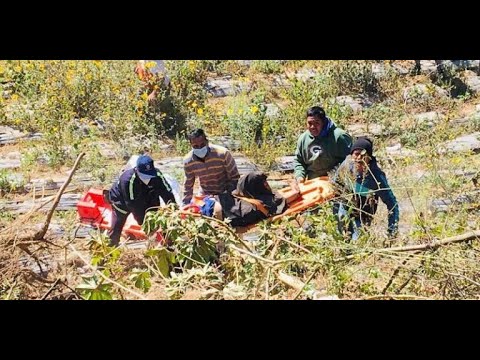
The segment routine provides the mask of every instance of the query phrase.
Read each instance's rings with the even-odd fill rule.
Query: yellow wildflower
[[[156,66],[156,63],[154,61],[150,61],[145,64],[145,68],[150,69]]]

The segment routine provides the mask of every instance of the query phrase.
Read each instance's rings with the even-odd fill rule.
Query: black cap
[[[369,139],[365,137],[361,137],[356,140],[352,146],[350,154],[351,153],[352,154],[354,150],[359,149],[366,150],[367,154],[371,157],[372,157],[373,149],[373,142]]]

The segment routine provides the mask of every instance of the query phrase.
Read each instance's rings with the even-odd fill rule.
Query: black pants
[[[110,230],[108,234],[110,238],[110,246],[118,246],[120,239],[121,234],[127,218],[129,214],[130,213],[124,214],[120,212],[114,208],[112,208],[112,229]]]

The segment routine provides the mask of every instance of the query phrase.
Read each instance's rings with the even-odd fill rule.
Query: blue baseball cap
[[[136,168],[140,176],[145,179],[157,177],[157,173],[155,168],[154,165],[153,159],[149,156],[145,155],[141,155],[137,160]]]

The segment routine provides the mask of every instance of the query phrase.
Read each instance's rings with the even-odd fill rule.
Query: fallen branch
[[[265,299],[267,300],[269,299],[269,295],[270,291],[269,287],[269,283],[271,272],[271,268],[270,266],[267,270],[266,276],[265,289],[265,294],[266,292]],[[269,255],[269,259],[272,260],[273,260],[275,256],[278,249],[280,238],[277,238],[275,242],[272,250],[270,254]],[[263,276],[262,279],[263,281]]]
[[[421,245],[414,245],[402,247],[395,247],[382,249],[377,252],[398,252],[417,251],[421,251],[432,250],[437,248],[448,244],[462,242],[475,239],[480,239],[480,230],[475,230],[459,235],[443,239],[444,240],[434,241],[430,243]]]
[[[430,250],[452,243],[457,243],[480,238],[480,231],[476,230],[460,235],[448,238],[428,244],[408,246],[404,247],[395,247],[382,249],[375,251],[376,250],[367,251],[362,253],[350,255],[340,258],[333,259],[334,264],[335,263],[349,260],[363,256],[379,254],[384,254],[394,252],[403,252],[412,251],[416,252]],[[314,259],[294,258],[284,259],[273,261],[254,254],[250,252],[231,245],[230,246],[231,248],[240,252],[248,255],[259,261],[267,263],[272,266],[276,266],[281,264],[293,262],[306,263],[321,263],[321,261]]]
[[[45,222],[42,229],[35,234],[34,237],[35,240],[42,240],[45,235],[47,231],[54,212],[60,201],[62,195],[66,188],[69,184],[79,164],[81,159],[86,155],[83,151],[77,158],[71,171],[67,179],[59,190],[54,200],[54,202],[48,214]]]
[[[400,293],[408,284],[413,278],[418,270],[422,268],[423,268],[424,265],[427,258],[425,257],[423,257],[420,263],[420,264],[417,268],[410,271],[410,276],[405,280],[403,284],[401,284],[395,292],[396,294],[400,294]],[[413,257],[414,255],[419,253],[420,252],[415,252],[409,257]]]
[[[300,295],[311,280],[320,268],[321,267],[317,267],[307,280],[307,282],[303,282],[299,279],[293,276],[287,274],[281,271],[278,272],[277,277],[279,281],[292,288],[298,291],[296,295],[295,294],[294,300]],[[315,299],[320,297],[325,294],[317,290],[313,290],[309,296],[311,298]]]
[[[242,249],[230,244],[227,245],[227,246],[232,249],[238,251],[238,252],[246,254],[257,260],[265,262],[272,265],[275,265],[276,261],[273,261],[254,254],[246,250]],[[259,265],[261,265],[260,263]]]
[[[388,299],[393,300],[400,299],[409,300],[407,299],[416,300],[433,300],[430,298],[420,296],[410,295],[374,295],[376,296],[365,297],[367,298],[362,298],[362,300],[386,300]]]
[[[480,239],[480,230],[475,230],[459,235],[432,242],[427,244],[406,246],[402,247],[393,247],[376,250],[367,251],[362,253],[347,256],[340,258],[333,259],[334,263],[349,260],[369,254],[381,254],[393,252],[404,252],[415,251],[413,252],[433,250],[445,245],[473,240]]]
[[[17,284],[17,281],[16,278],[12,285],[7,296],[6,300],[10,300],[12,294],[14,289],[15,288]]]
[[[303,287],[299,290],[298,291],[296,295],[294,296],[293,300],[296,300],[301,294],[309,283],[317,273],[320,269],[320,266],[317,266],[312,273],[307,279]]]
[[[447,274],[448,274],[455,277],[460,277],[466,280],[472,284],[477,286],[480,287],[480,283],[477,282],[469,278],[462,274],[459,274],[447,272]]]
[[[53,280],[49,280],[39,275],[32,270],[30,269],[22,269],[22,273],[27,274],[37,281],[46,284],[51,284],[55,282]],[[29,284],[32,282],[28,280],[27,279],[26,283]]]
[[[404,259],[402,262],[394,271],[388,282],[382,291],[382,294],[386,294],[387,291],[390,286],[398,275],[401,269],[401,268],[405,267],[406,263],[412,258],[414,254],[413,254]]]
[[[82,299],[82,298],[78,292],[74,289],[70,287],[67,283],[64,282],[66,281],[61,280],[61,284],[67,288],[73,293],[74,293],[76,297],[77,296],[78,299]]]
[[[1,229],[0,234],[5,234],[10,232],[15,229],[17,229],[19,224],[27,223],[35,213],[41,209],[46,205],[53,201],[55,196],[49,196],[41,199],[41,203],[33,207],[27,213],[20,216],[7,227]],[[78,190],[76,189],[64,190],[63,194],[75,192]]]
[[[60,282],[61,281],[60,278],[58,278],[45,294],[42,296],[41,300],[45,300],[48,296],[55,288]]]
[[[416,274],[415,271],[411,271],[410,274],[410,275],[398,288],[395,292],[396,294],[400,294],[400,293],[408,284],[413,278],[415,275]]]
[[[40,272],[43,275],[45,273],[42,266],[42,262],[34,253],[40,249],[38,248],[33,252],[29,249],[28,245],[24,244],[25,243],[21,243],[17,245],[17,247],[33,258],[39,268]]]
[[[26,235],[16,238],[16,242],[22,242],[34,240],[36,241],[45,239],[43,239],[47,231],[49,226],[55,210],[59,203],[61,197],[65,191],[66,188],[69,184],[78,166],[80,161],[85,155],[85,153],[81,153],[77,158],[71,171],[68,178],[59,190],[57,194],[54,199],[54,202],[41,229],[34,233],[31,232]],[[7,230],[11,230],[19,227],[20,226],[11,227],[7,229],[2,229],[2,236],[0,240],[7,241],[10,246],[14,241],[8,241],[9,234],[8,234]],[[25,223],[34,212],[29,212],[21,221]],[[37,209],[39,209],[47,203],[44,203],[38,206]]]
[[[281,271],[279,271],[277,277],[281,282],[290,287],[298,291],[302,291],[305,286],[305,284],[299,279],[293,276],[287,274]]]
[[[289,240],[283,237],[279,237],[280,240],[289,244],[299,249],[308,253],[308,254],[312,254],[312,252],[304,247]]]

